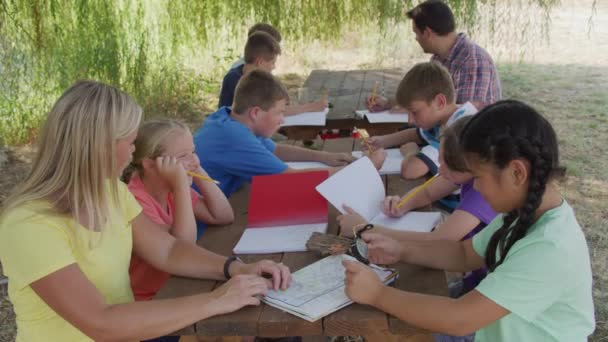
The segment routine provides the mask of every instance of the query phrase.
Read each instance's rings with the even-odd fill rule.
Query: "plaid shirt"
[[[468,101],[476,101],[482,103],[482,106],[491,104],[501,99],[501,85],[495,65],[489,54],[482,48],[468,39],[464,33],[460,33],[447,58],[443,59],[436,55],[432,56],[431,61],[437,62],[446,67],[452,76],[456,92],[456,103],[462,104]]]

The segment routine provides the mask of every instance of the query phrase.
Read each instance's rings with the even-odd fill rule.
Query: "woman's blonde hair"
[[[123,175],[123,180],[128,183],[131,175],[136,170],[140,176],[143,175],[143,170],[142,161],[145,159],[154,159],[160,156],[165,152],[168,140],[176,134],[186,131],[189,132],[189,128],[183,123],[179,121],[167,119],[157,119],[144,122],[138,130],[138,135],[135,141],[135,151],[130,165],[125,171]]]
[[[99,231],[109,222],[111,202],[119,203],[117,188],[118,179],[114,175],[118,167],[115,159],[116,141],[136,131],[142,116],[142,109],[130,96],[114,87],[95,81],[78,81],[63,93],[49,113],[39,139],[39,147],[30,172],[25,179],[6,200],[3,215],[7,214],[10,210],[30,202],[41,200],[49,203],[51,214],[68,215],[74,218],[76,222],[85,222],[90,230]],[[107,190],[108,183],[110,188],[109,194]]]

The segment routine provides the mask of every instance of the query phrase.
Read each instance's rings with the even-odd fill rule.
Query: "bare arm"
[[[418,144],[422,144],[423,142],[420,138],[417,132],[417,128],[409,128],[404,130],[389,134],[380,136],[375,136],[368,139],[368,142],[376,148],[387,148],[391,147],[398,146],[411,142]]]
[[[460,210],[455,210],[446,220],[446,221],[437,226],[435,230],[431,232],[424,232],[404,231],[396,230],[380,226],[375,227],[369,231],[391,237],[396,240],[405,242],[408,241],[425,241],[442,240],[459,241],[478,225],[481,222],[476,217],[467,212]]]
[[[226,257],[213,253],[194,244],[176,239],[172,236],[161,229],[145,215],[140,214],[132,221],[133,237],[133,252],[150,264],[156,268],[171,274],[195,278],[212,279],[220,280],[224,279],[223,272],[223,267]]]
[[[173,192],[174,202],[174,220],[170,230],[172,235],[176,238],[182,240],[193,243],[196,242],[196,226],[190,194],[190,189],[187,185],[183,187],[179,187]]]
[[[409,156],[402,161],[400,175],[405,179],[416,179],[422,177],[428,173],[429,169],[427,165],[419,158],[415,156]]]
[[[287,116],[299,114],[309,112],[319,112],[323,111],[327,108],[328,104],[327,100],[320,100],[320,101],[302,104],[287,105],[284,115]]]
[[[277,144],[274,153],[278,158],[286,162],[293,161],[313,161],[325,163],[331,154],[332,153],[327,152],[314,150],[296,146],[281,144]]]
[[[42,300],[58,314],[93,340],[118,341],[148,339],[164,335],[219,313],[222,308],[213,304],[214,298],[213,293],[207,293],[167,300],[142,301],[133,303],[112,305],[106,303],[102,295],[81,271],[77,264],[73,264],[44,277],[31,284],[32,288]]]
[[[466,272],[485,267],[485,260],[475,252],[472,246],[472,239],[464,241],[435,240],[433,241],[414,241],[407,243],[402,250],[401,256],[404,261],[432,268],[450,271],[457,271]]]
[[[216,184],[208,181],[204,181],[194,177],[194,181],[201,193],[202,197],[200,197],[194,208],[194,215],[197,220],[210,224],[218,225],[219,224],[228,224],[234,221],[234,214],[231,205],[223,193]]]
[[[455,272],[466,272],[481,268],[485,265],[484,259],[475,252],[473,248],[471,239],[464,241],[436,240],[425,241],[423,240],[414,240],[398,241],[391,237],[376,233],[366,232],[362,235],[368,246],[369,258],[372,263],[379,264],[393,264],[400,261],[432,268]]]
[[[475,290],[458,299],[407,292],[385,286],[378,297],[372,304],[379,309],[416,326],[432,331],[458,336],[468,335],[490,324],[507,315],[509,311],[492,301]],[[439,314],[442,319],[437,319]]]

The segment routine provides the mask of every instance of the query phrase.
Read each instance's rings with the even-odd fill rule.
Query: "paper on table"
[[[345,167],[320,184],[316,187],[317,191],[324,197],[337,209],[344,215],[343,205],[347,205],[363,216],[366,220],[370,220],[378,214],[380,210],[380,205],[385,196],[385,192],[383,183],[378,172],[368,157],[363,157]]]
[[[382,167],[379,171],[380,175],[399,174],[401,171],[401,165],[403,160],[403,156],[401,154],[400,150],[395,148],[396,149],[387,149],[385,150],[387,154],[386,158]],[[357,158],[362,158],[365,154],[361,151],[353,151],[352,155]]]
[[[306,243],[313,232],[325,233],[327,229],[327,223],[321,223],[319,224],[314,224],[296,225],[280,227],[258,228],[253,228],[245,229],[243,234],[233,250],[234,254],[261,254],[285,252],[298,252],[307,250]]]
[[[292,284],[287,290],[283,291],[270,290],[262,300],[268,304],[307,320],[313,322],[353,302],[344,293],[344,268],[342,264],[342,260],[356,261],[353,257],[346,255],[336,255],[327,257],[308,266],[292,274]],[[393,270],[371,265],[372,269],[385,284],[393,281],[397,277]]]
[[[360,118],[365,116],[370,123],[390,123],[397,122],[408,123],[408,114],[402,113],[392,113],[387,110],[386,111],[376,112],[370,113],[369,110],[356,110],[355,112]]]
[[[287,162],[288,167],[295,169],[325,169],[330,168],[330,166],[326,164],[319,162]]]
[[[317,112],[310,112],[302,113],[294,115],[286,116],[283,123],[280,127],[297,126],[325,126],[327,113],[329,112],[329,108],[327,108],[323,111]]]
[[[376,225],[382,226],[396,230],[402,231],[425,232],[429,232],[441,222],[441,214],[438,212],[409,212],[405,215],[398,218],[389,217],[381,212],[369,222]]]
[[[399,230],[429,232],[438,224],[441,218],[441,214],[437,212],[412,212],[398,218],[389,218],[381,212],[381,206],[385,196],[385,188],[379,174],[368,157],[363,157],[345,167],[323,182],[316,187],[317,191],[324,197],[339,211],[344,214],[343,204],[349,206],[371,223]]]

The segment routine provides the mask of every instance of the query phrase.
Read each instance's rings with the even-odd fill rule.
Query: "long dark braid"
[[[473,118],[462,132],[460,139],[464,152],[476,154],[480,160],[492,163],[502,170],[511,161],[515,159],[525,159],[530,163],[527,196],[522,207],[505,214],[503,218],[503,224],[490,239],[485,256],[486,265],[490,271],[495,270],[503,261],[511,248],[516,242],[524,237],[535,221],[535,213],[541,202],[547,183],[554,177],[564,175],[564,169],[559,166],[559,156],[556,136],[549,122],[528,105],[517,101],[508,100],[499,102],[484,109]],[[497,260],[497,249],[499,260]]]

